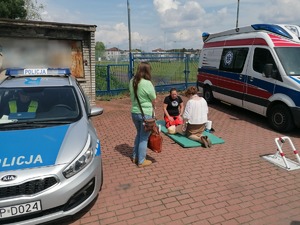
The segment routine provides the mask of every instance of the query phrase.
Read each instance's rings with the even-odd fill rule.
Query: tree
[[[23,0],[0,0],[0,16],[1,18],[16,19],[25,19],[27,15],[27,13],[25,7],[25,1]]]
[[[103,42],[96,42],[95,50],[95,54],[96,60],[97,62],[99,58],[104,56],[105,50],[105,46]]]
[[[44,7],[42,4],[38,4],[36,0],[0,0],[0,17],[2,18],[13,19],[17,19],[38,20],[42,20],[41,18],[40,11],[44,9]]]
[[[25,2],[25,9],[27,13],[26,19],[31,20],[42,20],[40,12],[41,11],[44,9],[44,5],[43,4],[39,4],[38,5],[37,0],[24,0]]]

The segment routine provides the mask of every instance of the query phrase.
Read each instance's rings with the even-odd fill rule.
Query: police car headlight
[[[75,160],[68,166],[66,168],[63,172],[63,175],[67,178],[69,178],[76,174],[88,165],[92,160],[95,154],[95,149],[92,148],[91,138],[89,134],[87,142],[81,154],[77,156]]]

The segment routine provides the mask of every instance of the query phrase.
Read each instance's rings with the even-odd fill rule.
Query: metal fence
[[[128,60],[128,63],[118,64],[96,65],[96,96],[107,95],[116,95],[120,93],[128,91],[129,80],[136,71],[137,65],[142,61],[146,61],[150,63],[152,68],[152,80],[157,92],[163,92],[168,91],[172,86],[179,90],[183,90],[192,85],[196,85],[196,77],[198,68],[199,56],[189,54],[172,52],[174,53],[136,53],[132,54],[132,58]],[[130,62],[132,62],[132,69],[130,66]]]

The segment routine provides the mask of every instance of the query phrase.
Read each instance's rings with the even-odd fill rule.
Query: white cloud
[[[100,41],[104,43],[106,48],[119,47],[117,48],[124,49],[128,49],[129,47],[129,43],[128,26],[123,23],[118,23],[120,24],[116,24],[114,27],[108,26],[103,26],[96,30],[96,41]],[[138,48],[140,49],[150,41],[152,41],[150,37],[146,35],[143,35],[138,32],[132,30],[131,35],[132,49]]]
[[[128,40],[128,30],[127,26],[123,23],[119,23],[112,27],[110,26],[102,26],[98,29],[97,30],[95,36],[96,34],[96,41],[99,40],[105,44],[107,48],[116,47],[118,47]],[[121,46],[124,47],[126,46]]]
[[[231,18],[231,14],[226,7],[221,8],[217,8],[208,12],[204,9],[199,0],[187,0],[185,1],[177,2],[177,7],[169,8],[166,10],[157,10],[161,21],[161,28],[167,32],[167,42],[171,48],[172,42],[174,48],[181,48],[183,45],[186,48],[200,48],[202,44],[201,39],[202,30],[208,29],[212,29],[217,26],[223,23],[230,23],[229,18]],[[155,4],[156,0],[154,0]]]
[[[164,48],[169,49],[181,47],[190,48],[201,48],[202,44],[201,36],[204,31],[209,33],[220,32],[224,30],[235,28],[236,24],[237,8],[237,0],[149,0],[145,1],[137,0],[130,0],[131,16],[131,30],[132,48],[142,48],[150,50],[157,48]],[[68,0],[37,0],[45,4],[45,10],[42,14],[44,21],[50,21],[68,23],[93,24],[97,25],[96,37],[96,41],[101,41],[109,47],[118,47],[122,49],[128,49],[128,35],[127,14],[126,5],[124,0],[103,1],[92,1],[94,8],[83,0],[77,0],[70,4]],[[240,3],[238,24],[240,27],[256,23],[282,23],[299,24],[300,18],[300,0],[242,0]]]
[[[300,2],[297,0],[297,4],[295,0],[271,0],[271,3],[269,7],[264,10],[264,12],[259,15],[259,18],[264,21],[269,21],[275,23],[293,23],[300,20],[300,12],[299,14],[300,8]]]
[[[175,0],[153,0],[153,3],[155,7],[158,12],[163,14],[164,13],[168,11],[168,10],[175,9],[175,10],[178,9],[179,2]]]
[[[188,1],[184,4],[179,4],[181,3],[177,2],[176,7],[170,7],[166,10],[161,10],[161,8],[157,9],[162,22],[161,26],[164,28],[169,29],[173,29],[183,25],[188,26],[194,26],[198,24],[199,24],[199,20],[201,17],[201,15],[205,14],[205,12],[203,8],[195,1]],[[162,1],[156,0],[154,0],[154,5],[157,1],[161,2]]]

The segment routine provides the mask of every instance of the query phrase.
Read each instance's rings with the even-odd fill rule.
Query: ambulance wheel
[[[287,132],[292,130],[295,126],[292,115],[289,109],[286,105],[282,104],[273,105],[269,112],[268,116],[268,120],[270,124],[270,125],[274,130],[282,132]]]
[[[205,85],[203,88],[203,95],[204,99],[208,102],[206,103],[213,103],[215,99],[214,98],[211,87],[209,85]]]

